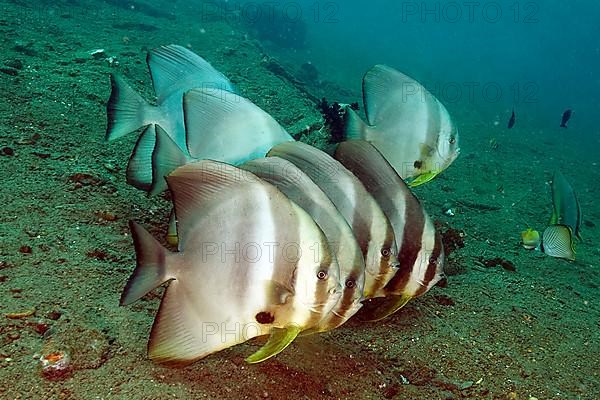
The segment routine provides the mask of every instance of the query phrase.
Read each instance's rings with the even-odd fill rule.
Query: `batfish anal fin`
[[[389,296],[383,304],[379,307],[364,307],[365,312],[360,316],[361,320],[369,322],[374,322],[379,321],[393,314],[408,303],[413,297],[409,295],[400,295],[398,296]]]
[[[125,287],[120,300],[120,305],[127,305],[134,302],[152,290],[174,277],[169,275],[167,268],[167,257],[176,255],[169,252],[147,231],[141,226],[133,221],[129,222],[136,253],[136,267],[128,281]]]

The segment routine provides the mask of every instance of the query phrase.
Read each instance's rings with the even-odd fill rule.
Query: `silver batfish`
[[[353,173],[364,185],[368,192],[375,198],[392,225],[398,250],[398,259],[400,267],[393,278],[387,283],[385,288],[392,298],[385,307],[378,307],[373,311],[370,319],[377,320],[386,317],[406,304],[409,300],[426,292],[443,277],[444,253],[440,235],[436,231],[433,222],[417,199],[402,179],[377,149],[366,141],[353,140],[339,143],[333,156]]]
[[[206,160],[181,167],[166,177],[173,197],[178,223],[179,251],[174,253],[165,249],[146,231],[136,223],[131,224],[138,263],[122,294],[121,305],[132,303],[157,286],[169,282],[153,325],[148,346],[149,357],[159,362],[186,364],[254,337],[271,334],[268,343],[246,360],[252,363],[262,361],[282,351],[300,332],[316,325],[340,299],[339,267],[323,233],[306,212],[289,200],[279,190],[248,172],[226,164]]]
[[[278,157],[268,157],[248,161],[239,167],[247,170],[264,180],[274,185],[280,190],[291,200],[304,209],[315,221],[327,237],[332,252],[337,259],[340,269],[340,281],[344,288],[341,299],[328,314],[324,316],[318,325],[310,330],[314,332],[328,331],[338,327],[344,323],[360,309],[365,281],[365,264],[361,250],[349,225],[326,195],[308,176],[292,163]]]
[[[349,106],[346,111],[346,135],[348,139],[364,139],[373,144],[383,155],[401,177],[409,182],[410,186],[416,186],[427,182],[444,170],[456,159],[459,153],[458,132],[446,108],[428,90],[415,80],[392,68],[382,65],[376,65],[366,73],[363,79],[363,93],[364,107],[367,118],[366,125]]]

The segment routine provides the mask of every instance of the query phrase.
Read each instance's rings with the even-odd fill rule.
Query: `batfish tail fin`
[[[117,75],[110,74],[112,91],[107,106],[107,130],[105,138],[108,142],[119,138],[148,124],[144,117],[149,114],[154,107],[145,100],[126,83],[124,79]]]
[[[130,221],[130,227],[135,248],[136,254],[136,267],[128,281],[123,291],[120,301],[120,305],[127,305],[134,302],[152,290],[174,277],[168,275],[166,261],[170,254],[152,235],[137,223]]]
[[[149,125],[140,136],[136,144],[129,160],[126,172],[126,179],[129,184],[141,190],[149,191],[152,185],[152,154],[154,150],[156,141],[155,125]]]

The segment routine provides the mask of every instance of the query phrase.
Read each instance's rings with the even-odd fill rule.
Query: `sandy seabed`
[[[110,92],[109,73],[118,72],[150,99],[152,92],[144,60],[146,49],[169,43],[188,45],[228,75],[242,93],[268,112],[293,134],[320,123],[320,113],[302,90],[267,67],[269,56],[258,43],[239,28],[217,19],[199,24],[190,11],[180,7],[178,18],[154,8],[122,9],[115,4],[69,1],[36,7],[22,1],[2,2],[0,73],[0,303],[0,397],[4,399],[254,399],[259,398],[292,399],[600,399],[600,285],[598,207],[600,173],[592,155],[563,146],[548,132],[521,134],[517,125],[509,136],[466,104],[450,107],[461,133],[461,156],[447,171],[431,183],[415,191],[446,237],[465,244],[449,255],[447,287],[436,287],[385,321],[373,324],[353,320],[333,332],[300,338],[279,356],[255,366],[242,361],[263,343],[257,340],[225,350],[184,368],[168,368],[146,359],[146,340],[160,301],[160,290],[129,307],[118,307],[119,295],[136,262],[127,223],[136,220],[160,238],[165,233],[169,204],[167,197],[149,197],[125,184],[124,168],[137,136],[133,134],[114,143],[105,143],[105,106]],[[518,234],[529,225],[542,230],[550,214],[549,180],[558,165],[578,192],[586,220],[575,263],[552,258],[521,248]],[[71,357],[71,370],[57,380],[42,376],[39,356],[67,349]],[[91,57],[88,52],[102,47],[114,63]],[[303,136],[303,140],[319,142],[319,138]],[[443,214],[451,206],[455,216]]]

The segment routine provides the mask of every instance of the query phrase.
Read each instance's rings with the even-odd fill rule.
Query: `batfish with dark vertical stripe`
[[[278,157],[267,157],[248,161],[239,167],[251,172],[260,178],[274,185],[291,200],[301,207],[311,216],[327,237],[332,252],[337,259],[340,269],[340,282],[343,287],[343,291],[340,300],[329,313],[324,315],[318,325],[303,334],[328,331],[338,327],[344,323],[359,310],[362,304],[365,275],[365,263],[361,250],[352,230],[346,221],[323,191],[303,172],[291,162]]]
[[[350,226],[361,249],[365,262],[366,269],[364,294],[364,298],[382,297],[387,295],[385,285],[396,273],[398,266],[397,253],[393,230],[391,225],[381,208],[357,178],[341,164],[326,153],[309,145],[299,142],[285,142],[274,147],[267,155],[274,156],[288,160],[309,176],[314,183],[326,194]]]
[[[137,265],[122,294],[121,305],[130,304],[160,285],[169,282],[153,325],[148,346],[149,357],[157,362],[187,364],[257,336],[271,334],[268,342],[246,360],[251,363],[263,361],[285,349],[299,333],[318,324],[340,299],[339,267],[323,233],[308,214],[273,186],[247,172],[226,164],[206,160],[181,166],[166,178],[173,197],[177,219],[178,252],[170,252],[138,224],[130,223],[137,257]]]
[[[440,236],[436,231],[433,223],[421,204],[394,169],[377,149],[366,141],[354,140],[340,143],[336,149],[334,157],[356,176],[379,204],[392,225],[398,250],[399,269],[386,286],[386,292],[393,294],[394,299],[387,302],[387,306],[371,310],[369,319],[376,320],[386,317],[405,305],[409,300],[426,292],[443,277],[444,254]]]

